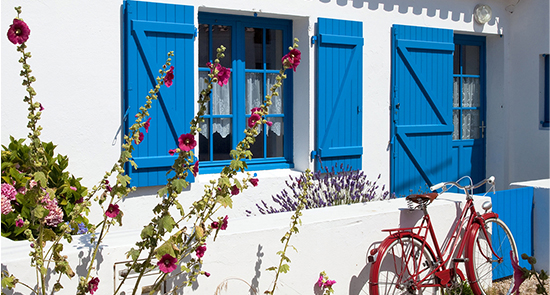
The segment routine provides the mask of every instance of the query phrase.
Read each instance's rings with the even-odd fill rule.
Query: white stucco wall
[[[363,146],[363,170],[373,179],[381,174],[380,184],[389,185],[390,173],[390,119],[389,115],[390,97],[391,42],[390,29],[393,24],[401,24],[452,29],[459,33],[487,35],[488,102],[487,143],[487,175],[496,175],[500,190],[513,181],[548,177],[548,129],[538,128],[540,104],[539,54],[549,53],[548,0],[521,1],[511,13],[506,10],[517,1],[492,0],[484,2],[492,7],[494,19],[483,27],[472,20],[472,12],[478,0],[366,1],[322,0],[274,1],[168,0],[163,2],[193,5],[196,12],[205,11],[293,19],[294,33],[301,41],[302,63],[295,75],[295,86],[294,170],[259,171],[260,185],[238,196],[230,213],[240,217],[261,198],[267,199],[281,190],[288,175],[313,167],[309,155],[314,146],[314,99],[315,47],[309,43],[318,17],[339,18],[362,21],[364,26]],[[14,6],[23,6],[22,18],[30,25],[31,35],[27,44],[33,55],[29,62],[37,79],[33,86],[38,93],[37,98],[45,108],[40,124],[44,127],[42,139],[58,145],[57,151],[70,157],[70,172],[82,178],[85,185],[92,187],[118,157],[120,148],[122,0],[72,1],[2,0],[0,26],[5,32],[15,15]],[[6,145],[10,135],[21,138],[26,136],[26,107],[22,100],[26,90],[21,86],[19,55],[7,38],[1,37],[1,142]],[[154,194],[158,187],[140,189],[122,204],[125,211],[125,227],[140,228],[143,215],[133,213],[157,202]],[[193,200],[212,176],[200,175],[185,196],[185,200]]]

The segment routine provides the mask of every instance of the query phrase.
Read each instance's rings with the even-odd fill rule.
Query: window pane
[[[232,136],[231,131],[232,125],[231,118],[213,118],[213,132],[212,136],[214,144],[213,145],[213,160],[227,160],[231,159],[230,152],[232,148]]]
[[[210,124],[210,119],[206,118],[205,117],[204,122],[203,122],[198,125],[202,129],[199,133],[199,161],[210,161],[210,137],[211,139],[209,126]]]
[[[283,87],[285,86],[282,86],[277,89],[277,91],[279,95],[277,96],[272,96],[272,104],[269,108],[269,113],[272,114],[283,114],[283,100],[284,102],[283,95]],[[278,74],[272,73],[268,73],[267,76],[267,88],[268,94],[271,94],[270,88],[277,82],[276,78]]]
[[[250,150],[253,154],[252,158],[264,158],[264,137],[263,128],[265,128],[261,125],[258,127],[260,131],[258,135],[257,135],[255,139],[256,139],[255,144],[251,145]]]
[[[263,89],[263,73],[246,73],[246,86],[245,105],[246,111],[245,109],[246,114],[250,114],[250,110],[256,107],[260,107],[263,102],[263,96],[264,98]]]
[[[476,139],[480,138],[480,114],[479,110],[463,110],[462,117],[462,139]]]
[[[245,46],[246,64],[245,62],[246,69],[264,69],[263,64],[263,29],[259,28],[251,28],[247,27],[249,28],[245,28]]]
[[[266,29],[266,69],[278,69],[282,67],[281,60],[283,53],[283,46],[282,37],[283,35],[282,30],[278,30]]]
[[[460,74],[460,45],[456,45],[455,43],[455,49],[453,55],[453,73],[456,74]]]
[[[283,157],[284,147],[284,125],[283,118],[276,117],[274,118],[267,118],[267,120],[273,122],[272,126],[267,126],[268,133],[267,134],[267,157]]]
[[[209,47],[209,39],[210,29],[208,24],[203,24],[199,25],[199,67],[205,67],[207,62],[210,60],[209,55],[210,50]]]
[[[460,79],[459,77],[455,77],[453,83],[453,107],[460,107],[460,86],[459,88]]]
[[[211,96],[212,114],[215,115],[228,115],[232,114],[232,110],[231,87],[232,78],[230,77],[228,81],[228,84],[220,87],[217,83],[213,84]]]
[[[453,110],[453,122],[454,128],[452,137],[454,141],[460,139],[460,133],[459,135],[460,127],[460,110]]]
[[[214,25],[212,27],[212,40],[213,46],[211,59],[213,60],[216,58],[217,54],[216,50],[222,45],[227,48],[224,53],[225,57],[219,61],[221,65],[227,68],[231,68],[232,56],[232,50],[231,46],[232,42],[231,36],[232,26]]]
[[[208,71],[199,71],[198,92],[203,91],[201,90],[206,89],[207,84],[204,79],[208,79]],[[211,104],[207,104],[207,109],[205,114],[208,115],[210,114],[210,110],[209,105]]]
[[[472,75],[480,75],[480,46],[463,46],[463,59],[462,63],[463,69],[463,74]]]
[[[480,78],[471,78],[465,77],[461,80],[463,81],[462,88],[463,97],[462,104],[463,107],[479,107],[481,103],[480,100]]]

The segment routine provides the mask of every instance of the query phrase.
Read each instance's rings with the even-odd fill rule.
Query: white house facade
[[[550,51],[550,3],[545,0],[523,1],[485,0],[492,13],[488,22],[482,24],[473,18],[477,1],[342,1],[338,0],[262,1],[195,1],[191,0],[143,1],[2,1],[2,27],[7,29],[15,15],[14,6],[23,6],[22,17],[32,29],[27,49],[34,55],[29,61],[36,79],[37,100],[45,107],[40,123],[44,128],[42,139],[57,144],[57,152],[70,156],[70,172],[82,178],[85,185],[92,187],[119,157],[122,135],[150,89],[147,70],[155,72],[164,62],[168,51],[174,50],[174,85],[160,94],[164,104],[155,106],[151,129],[136,154],[138,169],[129,172],[139,189],[122,204],[127,213],[156,203],[155,194],[171,161],[167,150],[176,147],[177,136],[188,131],[190,117],[194,113],[206,62],[213,60],[213,49],[222,43],[229,49],[221,63],[232,70],[229,86],[214,91],[210,112],[197,141],[195,152],[200,163],[200,171],[184,198],[191,200],[227,161],[227,153],[240,139],[251,108],[257,106],[280,66],[280,59],[294,38],[300,39],[301,64],[288,78],[268,117],[274,124],[262,131],[248,167],[260,178],[259,186],[239,194],[231,214],[243,215],[245,210],[281,191],[288,176],[308,169],[319,169],[319,156],[325,166],[343,163],[362,170],[398,195],[420,190],[433,183],[470,174],[475,180],[491,175],[496,176],[498,189],[507,189],[510,182],[549,178],[548,75],[548,55]],[[26,108],[22,100],[25,90],[21,85],[19,54],[6,38],[2,38],[2,130],[2,144],[8,144],[10,134],[18,139],[26,136]],[[140,222],[148,212],[125,215],[126,226],[141,228]]]

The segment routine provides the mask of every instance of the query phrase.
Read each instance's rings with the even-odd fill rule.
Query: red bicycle
[[[510,260],[512,256],[517,259],[517,248],[512,234],[507,226],[495,213],[489,211],[493,206],[488,200],[482,206],[486,213],[477,212],[473,200],[473,190],[487,183],[494,189],[494,177],[490,177],[474,185],[469,177],[470,185],[460,186],[459,181],[441,183],[431,187],[432,193],[411,195],[406,198],[410,209],[423,211],[423,217],[420,225],[408,228],[387,229],[389,236],[382,241],[378,248],[372,249],[368,258],[372,265],[370,274],[369,289],[371,295],[404,294],[461,294],[466,277],[461,269],[465,269],[470,287],[476,295],[490,294],[494,277],[510,276],[514,273]],[[464,190],[466,202],[451,234],[440,247],[426,207],[440,195],[435,190],[442,189],[442,193],[453,187]],[[506,293],[510,294],[514,284],[512,277]]]

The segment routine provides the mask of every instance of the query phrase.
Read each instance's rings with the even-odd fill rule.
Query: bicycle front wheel
[[[418,238],[410,236],[394,237],[384,241],[390,245],[381,252],[371,268],[370,281],[370,295],[411,294],[437,294],[438,288],[433,286],[436,284],[436,278],[432,272],[436,260],[432,250],[425,242]],[[424,287],[431,284],[431,287]]]
[[[513,268],[511,263],[510,250],[516,259],[518,258],[517,248],[511,232],[505,223],[499,218],[493,217],[485,220],[484,226],[485,232],[481,226],[474,230],[468,245],[468,254],[467,273],[472,289],[475,294],[483,295],[495,293],[500,290],[495,290],[492,285],[493,281],[511,277],[511,280],[503,286],[505,294],[509,294],[513,287],[514,282],[513,277]]]

